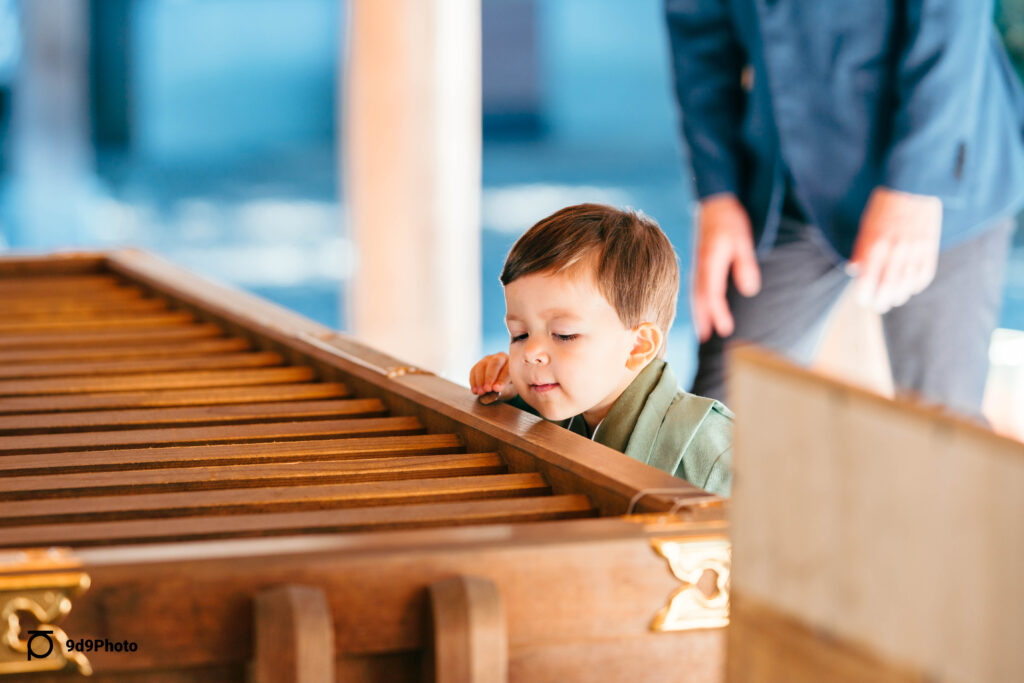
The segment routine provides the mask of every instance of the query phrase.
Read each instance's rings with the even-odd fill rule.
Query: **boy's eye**
[[[557,339],[561,341],[571,341],[576,339],[581,335],[577,334],[569,334],[565,335],[561,334],[553,334]]]
[[[514,342],[513,343],[525,340],[527,338],[527,334],[523,334],[517,335],[513,335],[511,338],[511,342]]]

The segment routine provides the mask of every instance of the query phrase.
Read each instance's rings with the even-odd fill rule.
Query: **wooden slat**
[[[252,344],[242,337],[225,337],[191,341],[186,340],[170,344],[159,344],[136,347],[126,346],[96,346],[31,349],[8,351],[0,351],[0,360],[1,364],[44,362],[49,363],[112,359],[179,357],[248,350]]]
[[[85,252],[77,251],[51,253],[44,256],[36,254],[18,254],[6,253],[0,257],[0,279],[7,280],[45,277],[95,275],[104,273],[109,275],[109,270],[106,266],[106,254],[101,252]]]
[[[249,352],[229,354],[214,354],[206,356],[135,360],[90,361],[75,362],[32,364],[33,363],[0,364],[0,379],[59,377],[165,372],[172,371],[192,371],[212,369],[228,369],[250,367],[262,367],[282,365],[285,361],[280,354],[272,352]]]
[[[97,274],[95,275],[70,275],[50,276],[40,275],[25,277],[0,277],[0,297],[21,292],[42,292],[46,293],[62,291],[71,291],[75,292],[110,288],[123,286],[122,282],[108,274]]]
[[[199,516],[404,505],[432,502],[449,502],[495,498],[545,495],[549,493],[548,483],[537,473],[522,473],[428,479],[300,486],[284,486],[149,494],[144,496],[103,496],[63,499],[56,505],[48,502],[26,501],[5,502],[0,509],[0,526],[9,526]]]
[[[7,321],[35,320],[56,317],[66,320],[111,316],[167,310],[169,305],[166,300],[155,298],[142,298],[141,294],[134,297],[119,297],[113,300],[83,300],[75,298],[57,299],[17,299],[2,301],[3,310],[0,320]]]
[[[263,463],[252,465],[229,465],[163,469],[134,470],[98,473],[55,474],[4,478],[0,487],[0,500],[32,500],[96,496],[135,495],[154,493],[251,487],[285,486],[484,475],[503,473],[506,469],[504,461],[496,453],[423,455],[335,461],[300,461]]]
[[[315,374],[312,368],[304,366],[243,370],[152,373],[114,376],[16,380],[0,381],[0,396],[21,396],[110,392],[122,392],[147,390],[218,387],[300,382],[315,379]]]
[[[164,313],[149,313],[145,314],[68,320],[60,319],[37,321],[20,321],[10,322],[0,321],[0,335],[8,336],[32,334],[62,334],[95,331],[118,330],[127,330],[135,328],[151,328],[167,326],[178,326],[190,323],[194,320],[193,314],[183,311],[178,312],[172,311]]]
[[[0,437],[0,458],[6,455],[104,449],[117,449],[144,446],[166,446],[212,444],[228,442],[241,443],[260,441],[282,441],[354,436],[390,435],[421,431],[425,428],[417,417],[387,417],[264,423],[194,427],[170,427],[153,429],[45,434]]]
[[[0,528],[0,547],[13,547],[57,545],[82,546],[119,543],[159,542],[308,533],[345,532],[494,523],[511,523],[587,517],[594,515],[594,509],[585,495],[572,494],[550,496],[400,505],[383,508],[355,508],[286,513],[274,513],[168,519],[153,519],[110,522],[67,522],[58,524]]]
[[[188,467],[298,461],[326,461],[397,455],[450,453],[464,448],[462,440],[454,434],[423,434],[406,436],[356,438],[275,443],[231,444],[153,448],[5,456],[0,458],[0,477],[70,472],[94,472],[159,468]]]
[[[0,435],[106,430],[181,425],[204,425],[311,419],[333,416],[372,416],[385,414],[385,405],[378,399],[332,399],[319,401],[301,401],[171,408],[150,408],[130,410],[109,410],[0,416]]]
[[[68,347],[72,348],[122,346],[137,346],[151,344],[163,344],[179,340],[219,337],[224,335],[224,330],[214,323],[199,324],[151,329],[115,330],[106,330],[41,334],[7,335],[0,336],[0,349],[35,349],[43,347]]]
[[[343,397],[349,394],[344,384],[320,382],[257,385],[238,387],[214,387],[199,389],[176,389],[156,391],[122,392],[103,394],[94,394],[0,398],[0,415],[84,410],[155,407],[217,405]]]

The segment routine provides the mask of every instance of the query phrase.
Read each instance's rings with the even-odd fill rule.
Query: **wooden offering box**
[[[729,553],[722,501],[666,474],[508,406],[480,406],[469,390],[388,357],[333,331],[251,296],[213,285],[142,252],[0,258],[0,611],[0,680],[72,680],[89,671],[99,681],[331,681],[719,681],[723,668]]]
[[[923,406],[893,401],[852,388],[748,349],[735,353],[730,397],[737,415],[734,500],[731,518],[735,557],[728,655],[728,680],[732,683],[833,683],[1018,682],[1024,678],[1024,445],[978,425]]]

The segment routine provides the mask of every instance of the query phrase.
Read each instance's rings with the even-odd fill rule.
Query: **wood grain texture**
[[[165,468],[304,461],[329,461],[395,455],[450,453],[464,448],[464,442],[455,434],[420,434],[422,435],[333,439],[272,443],[231,444],[91,451],[0,456],[0,477],[80,472],[95,472]]]
[[[0,380],[0,396],[21,396],[143,391],[166,389],[200,388],[301,382],[315,379],[315,373],[310,367],[290,367],[249,370],[234,370],[186,371],[105,376],[14,380]]]
[[[252,679],[253,683],[332,683],[335,679],[334,635],[331,615],[323,590],[317,587],[297,585],[286,585],[262,591],[254,598],[253,625],[255,645]]]
[[[102,495],[138,495],[150,493],[249,487],[311,484],[478,475],[501,473],[506,469],[503,460],[496,454],[445,454],[330,461],[275,462],[246,465],[210,465],[206,463],[199,467],[116,471],[107,473],[54,474],[4,478],[0,484],[0,500],[34,500]]]
[[[289,536],[305,533],[345,533],[429,527],[529,522],[590,517],[596,513],[584,495],[555,496],[544,495],[539,497],[499,498],[451,502],[427,503],[407,502],[392,498],[395,505],[388,507],[353,507],[336,509],[290,512],[263,511],[257,514],[242,514],[142,519],[136,514],[130,520],[101,522],[73,521],[17,527],[0,527],[0,548],[52,545],[75,547],[129,543],[174,542],[268,536]]]
[[[8,501],[0,510],[0,526],[12,527],[30,525],[104,521],[133,520],[210,515],[245,514],[412,504],[430,502],[477,500],[490,498],[538,496],[551,492],[541,476],[532,474],[504,474],[397,481],[378,481],[340,484],[321,484],[302,486],[276,486],[131,495],[97,496],[61,499],[58,504],[48,501]]]
[[[430,641],[425,648],[427,655],[424,667],[424,680],[436,683],[502,683],[508,681],[508,639],[505,612],[498,587],[489,579],[473,576],[460,575],[433,583],[427,588],[430,618]]]
[[[862,647],[839,639],[835,634],[820,628],[814,628],[734,592],[730,596],[730,624],[728,630],[729,654],[726,667],[728,680],[732,683],[774,683],[778,681],[797,683],[927,683],[933,678],[881,660]]]
[[[733,521],[733,587],[738,593],[846,642],[855,643],[873,656],[942,681],[1013,681],[1024,668],[1024,611],[1007,606],[1024,605],[1024,472],[1024,443],[1001,437],[980,426],[921,405],[893,401],[813,374],[751,350],[734,355],[732,393],[735,411],[746,419],[737,421]]]
[[[38,321],[18,321],[6,322],[0,319],[0,337],[34,334],[61,334],[115,330],[130,330],[134,328],[144,328],[149,329],[167,326],[184,326],[193,321],[191,312],[172,312],[129,315],[118,317],[96,317],[66,320],[61,318]]]
[[[423,431],[423,424],[415,417],[373,417],[291,422],[267,422],[254,424],[175,427],[166,427],[154,429],[130,429],[114,431],[80,432],[61,434],[42,434],[18,436],[0,436],[0,456],[19,454],[127,448],[146,446],[209,445],[228,442],[240,443],[263,441],[285,441],[414,433]]]
[[[251,596],[263,588],[296,582],[323,587],[335,622],[335,648],[339,656],[416,651],[425,644],[426,585],[467,572],[490,579],[499,587],[507,614],[513,670],[543,671],[540,661],[561,662],[559,671],[591,672],[590,661],[575,655],[591,656],[595,667],[608,666],[604,681],[669,680],[714,681],[701,676],[709,667],[688,672],[694,662],[720,662],[722,631],[654,634],[648,631],[650,620],[679,584],[651,548],[650,537],[668,534],[675,538],[708,533],[700,527],[660,527],[607,518],[440,529],[425,529],[287,539],[265,539],[131,548],[83,549],[78,553],[94,582],[64,621],[69,632],[88,633],[101,618],[112,635],[130,627],[137,640],[148,645],[134,656],[101,652],[92,662],[97,671],[222,665],[246,659],[251,653],[249,628],[224,628],[225,624],[249,624]],[[639,663],[648,659],[655,663],[676,661],[683,675],[673,679],[663,668],[649,672]],[[137,614],[160,614],[160,619],[138,620]],[[488,507],[524,501],[487,501]],[[523,652],[523,663],[516,665],[516,652]]]
[[[0,364],[39,362],[43,363],[74,362],[85,360],[99,360],[141,358],[164,358],[186,356],[201,356],[209,354],[247,350],[250,346],[250,341],[237,337],[228,337],[194,340],[184,340],[169,344],[154,344],[136,347],[128,346],[106,346],[63,347],[6,351],[0,351]]]
[[[0,364],[0,379],[89,376],[139,374],[175,371],[194,371],[212,369],[227,369],[278,366],[283,364],[282,355],[272,352],[248,352],[205,355],[196,357],[150,358],[139,360],[82,361],[77,362]]]
[[[221,405],[340,397],[349,395],[346,385],[335,382],[284,383],[279,384],[221,387],[206,387],[199,389],[166,389],[147,391],[128,391],[100,394],[59,395],[0,397],[0,415],[69,411],[149,407],[194,406]]]
[[[179,340],[219,337],[224,335],[223,328],[211,323],[197,323],[197,324],[147,329],[82,331],[42,334],[0,335],[0,349],[36,349],[46,347],[66,348],[129,346],[136,347],[151,344],[165,344]]]
[[[336,399],[338,400],[295,401],[119,410],[78,411],[67,413],[40,413],[0,416],[0,435],[100,430],[182,425],[203,425],[281,421],[356,416],[381,416],[387,411],[380,399]]]

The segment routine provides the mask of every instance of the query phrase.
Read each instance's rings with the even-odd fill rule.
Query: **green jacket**
[[[728,496],[731,490],[733,414],[720,402],[688,393],[680,389],[673,373],[666,362],[656,359],[641,372],[619,397],[598,427],[594,441],[626,454],[634,459],[670,473],[715,494]],[[582,414],[556,423],[590,439]],[[532,413],[537,414],[525,401],[518,397],[509,402]]]

